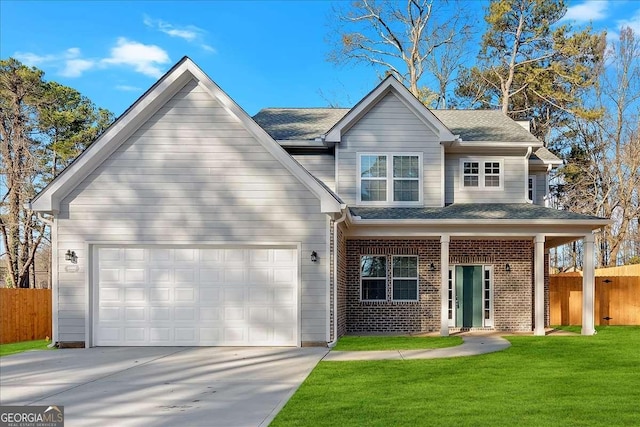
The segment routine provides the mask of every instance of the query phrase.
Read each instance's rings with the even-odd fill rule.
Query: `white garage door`
[[[99,247],[95,252],[95,264],[94,281],[97,285],[96,300],[94,304],[94,345],[101,346],[298,346],[297,273],[297,251],[293,249],[233,249],[157,247]]]

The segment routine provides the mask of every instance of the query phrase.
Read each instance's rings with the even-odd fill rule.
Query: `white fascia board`
[[[207,91],[212,97],[216,98],[227,111],[241,123],[270,154],[274,157],[308,189],[320,200],[321,208],[321,213],[327,213],[340,212],[340,202],[321,185],[313,177],[310,173],[290,156],[285,150],[212,80],[194,63],[189,60],[189,66],[199,82],[199,85]]]
[[[325,141],[329,142],[338,143],[341,141],[342,134],[348,130],[356,122],[363,116],[378,102],[390,92],[396,94],[403,103],[409,108],[428,126],[439,136],[440,141],[452,141],[457,138],[428,108],[421,103],[396,79],[392,76],[389,76],[372,91],[368,94],[341,119],[333,126],[325,136]]]
[[[456,148],[460,149],[465,148],[522,148],[526,150],[530,147],[538,148],[543,146],[543,142],[534,142],[512,141],[514,142],[506,141],[472,141],[455,141],[451,143],[445,143],[446,148]]]
[[[33,211],[52,212],[58,212],[60,201],[67,195],[111,154],[143,123],[172,96],[194,77],[188,73],[188,65],[191,61],[186,57],[180,62],[151,89],[120,117],[72,163],[55,179],[32,200],[32,207]]]
[[[321,140],[320,141],[316,140],[275,140],[279,145],[285,147],[292,147],[315,148],[320,148],[325,149],[329,148],[328,145]]]

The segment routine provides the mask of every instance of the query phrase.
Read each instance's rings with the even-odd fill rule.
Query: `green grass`
[[[383,350],[399,350],[422,349],[440,348],[456,346],[462,344],[462,337],[432,337],[398,336],[342,336],[339,340],[333,350],[340,351],[360,351]]]
[[[320,362],[311,374],[275,419],[272,426],[459,426],[640,426],[640,327],[599,327],[597,335],[591,337],[575,336],[510,336],[511,347],[504,351],[471,357],[423,360],[347,362]]]
[[[44,340],[36,340],[34,341],[28,341],[15,343],[5,344],[0,344],[0,357],[32,350],[50,350],[47,346],[51,342]]]

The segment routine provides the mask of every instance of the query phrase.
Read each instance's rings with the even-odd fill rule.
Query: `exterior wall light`
[[[505,266],[505,271],[507,272],[511,272],[511,267],[509,263],[508,262]]]
[[[429,267],[430,272],[431,271],[435,271],[436,270],[435,265],[434,263],[431,263]]]
[[[317,262],[318,258],[317,253],[316,251],[312,251],[310,257],[311,262]]]
[[[77,263],[77,256],[75,252],[76,251],[67,250],[67,251],[65,255],[65,260],[74,263],[74,264]]]

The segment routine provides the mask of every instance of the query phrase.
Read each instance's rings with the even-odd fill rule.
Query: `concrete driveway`
[[[260,426],[268,424],[327,352],[325,348],[167,348],[154,347],[150,348],[100,348],[29,352],[0,358],[0,405],[64,405],[66,426]]]

